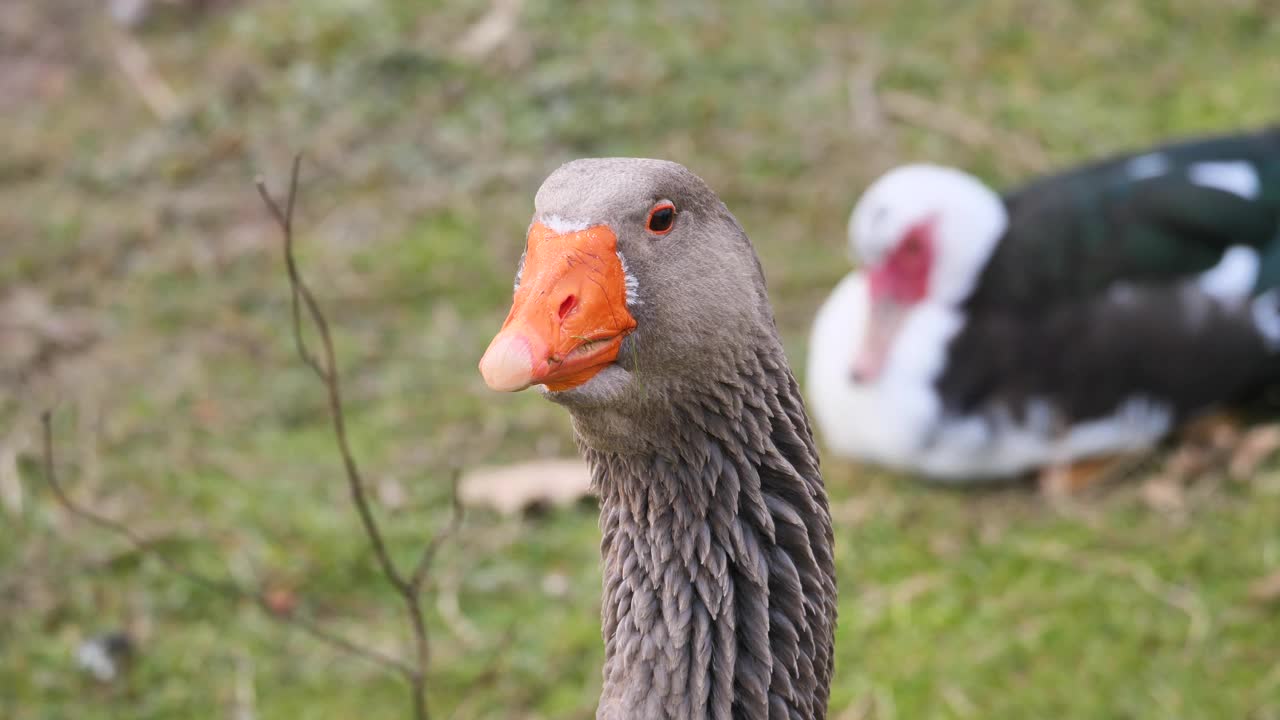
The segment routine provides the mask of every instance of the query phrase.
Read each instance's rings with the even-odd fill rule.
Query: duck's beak
[[[606,225],[597,225],[577,232],[557,233],[538,222],[530,228],[521,276],[508,317],[480,361],[479,369],[487,385],[495,391],[514,392],[539,383],[554,391],[567,390],[585,383],[617,358],[623,338],[637,326],[628,310],[626,274],[617,251],[617,236]]]
[[[855,383],[871,383],[877,380],[884,370],[890,351],[908,312],[909,308],[890,299],[874,302],[870,306],[865,332],[853,361],[851,375]]]
[[[852,361],[851,378],[855,383],[874,383],[884,371],[890,352],[903,324],[911,309],[911,304],[898,299],[891,290],[892,284],[886,281],[884,269],[876,268],[869,272],[867,317],[863,336]]]

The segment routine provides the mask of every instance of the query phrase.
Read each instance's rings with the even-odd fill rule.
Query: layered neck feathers
[[[598,451],[583,443],[600,497],[604,583],[602,614],[606,653],[599,718],[788,718],[810,720],[825,718],[832,669],[836,600],[830,517],[815,450],[800,395],[774,336],[769,352],[733,357],[721,378],[704,378],[679,392],[664,393],[670,399],[669,441],[637,453]]]

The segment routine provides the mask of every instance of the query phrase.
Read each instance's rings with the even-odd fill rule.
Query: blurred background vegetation
[[[793,367],[802,369],[809,318],[845,271],[843,223],[863,186],[894,163],[923,159],[965,166],[1004,186],[1053,167],[1186,134],[1258,126],[1280,118],[1280,19],[1267,0],[1093,0],[1077,2],[905,0],[647,4],[545,0],[4,0],[0,8],[0,718],[402,718],[409,708],[401,680],[295,632],[256,608],[175,578],[154,558],[60,510],[39,478],[39,411],[52,402],[63,477],[76,499],[152,538],[153,549],[201,572],[261,588],[373,648],[397,654],[408,640],[399,600],[379,576],[348,500],[320,389],[294,357],[279,242],[251,182],[259,172],[279,187],[294,151],[306,153],[298,218],[301,261],[335,328],[354,442],[396,556],[408,563],[446,518],[452,468],[574,454],[567,414],[533,395],[499,396],[485,390],[474,365],[505,313],[535,189],[549,171],[568,158],[617,154],[675,158],[705,177],[742,221],[760,252]],[[1248,484],[1209,480],[1154,503],[1138,478],[1095,496],[1056,506],[1021,488],[959,494],[828,461],[842,591],[832,718],[1280,718],[1280,613],[1263,579],[1280,568],[1280,471],[1272,467]],[[463,718],[591,718],[600,681],[598,530],[589,505],[509,520],[478,510],[441,554],[428,604],[435,649],[430,692],[436,716]],[[132,670],[112,682],[95,681],[76,666],[76,647],[96,633],[120,628],[138,642]]]

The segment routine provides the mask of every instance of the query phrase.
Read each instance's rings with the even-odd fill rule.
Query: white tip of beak
[[[496,336],[480,361],[479,369],[488,387],[494,391],[505,392],[514,392],[522,390],[533,384],[532,355],[530,344],[527,339],[517,333],[503,331]]]

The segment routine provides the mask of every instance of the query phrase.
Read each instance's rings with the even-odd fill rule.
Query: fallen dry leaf
[[[0,303],[0,373],[20,373],[65,354],[73,354],[91,346],[98,336],[97,329],[85,313],[67,312],[55,309],[43,293],[29,288],[15,288]]]
[[[1262,603],[1274,603],[1280,600],[1280,571],[1276,571],[1253,582],[1250,587],[1249,594],[1250,599]]]
[[[1228,467],[1229,476],[1236,480],[1246,480],[1252,478],[1263,463],[1280,449],[1280,424],[1273,423],[1252,428],[1247,431],[1232,452]]]
[[[590,495],[590,472],[586,463],[576,459],[548,459],[531,461],[504,466],[476,468],[464,474],[459,483],[459,498],[465,505],[492,509],[503,515],[514,515],[533,507],[545,505],[566,506]]]
[[[1186,501],[1183,483],[1177,479],[1165,474],[1160,474],[1143,483],[1140,492],[1143,502],[1150,508],[1159,512],[1174,513],[1182,511],[1185,507]]]
[[[455,52],[463,59],[474,62],[480,61],[495,51],[510,37],[517,27],[524,0],[495,0],[486,14],[482,17],[463,34],[455,46]]]

